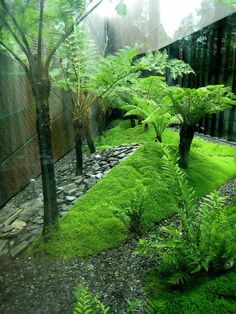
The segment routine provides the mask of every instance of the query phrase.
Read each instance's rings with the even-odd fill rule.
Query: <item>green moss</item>
[[[131,206],[135,193],[135,189],[138,185],[142,185],[146,187],[149,194],[148,198],[144,200],[144,206],[145,210],[142,219],[142,228],[146,230],[150,230],[156,222],[172,215],[175,211],[177,205],[174,200],[172,195],[165,183],[162,172],[162,145],[153,141],[151,128],[146,134],[147,140],[149,135],[149,142],[140,147],[134,154],[122,162],[114,168],[74,205],[71,211],[59,221],[59,228],[57,232],[51,235],[51,240],[47,243],[36,244],[51,254],[64,257],[85,256],[96,253],[102,250],[116,246],[129,236],[127,228],[118,218],[114,216],[114,207],[122,211]],[[190,155],[190,165],[187,172],[190,183],[196,191],[198,196],[202,196],[207,193],[217,188],[230,178],[236,174],[235,150],[227,147],[224,151],[224,146],[220,145],[216,145],[208,143],[204,146],[201,140],[197,140]],[[175,144],[177,140],[178,134],[168,129],[165,134],[165,140],[174,144],[170,147],[176,152],[177,148]],[[134,138],[136,143],[140,134],[141,138],[143,130],[139,127],[127,130],[125,128],[122,132],[128,132],[131,136],[133,131],[136,136]],[[116,144],[114,136],[122,126],[116,128],[108,131],[104,136],[108,138]],[[118,141],[124,141],[122,135]],[[207,146],[211,154],[207,154]],[[214,150],[214,156],[211,155]]]
[[[213,314],[223,314],[236,313],[236,272],[232,272],[227,274],[219,276],[215,278],[200,278],[194,283],[192,283],[182,291],[169,291],[163,290],[153,295],[152,301],[157,313],[164,314],[206,314],[204,313]]]

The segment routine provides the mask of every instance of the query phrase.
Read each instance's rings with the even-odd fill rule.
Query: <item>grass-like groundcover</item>
[[[152,274],[149,279],[149,291],[151,287],[153,295],[151,300],[154,313],[165,314],[231,314],[236,313],[236,272],[231,272],[215,277],[206,276],[198,278],[196,281],[184,286],[182,290],[164,290],[158,289],[155,292],[155,287],[158,281]]]
[[[118,245],[129,236],[128,227],[123,221],[114,214],[114,210],[122,211],[131,206],[142,190],[146,188],[148,195],[144,200],[144,214],[142,220],[142,228],[149,231],[155,223],[173,214],[176,206],[171,192],[165,184],[162,171],[162,160],[163,152],[162,145],[153,142],[154,134],[151,128],[145,133],[142,126],[129,130],[123,123],[116,128],[109,130],[100,141],[100,145],[107,146],[123,144],[134,142],[146,142],[134,154],[114,168],[74,205],[71,211],[59,221],[58,231],[51,233],[51,240],[45,243],[39,241],[36,245],[53,255],[62,257],[87,256]],[[202,196],[218,188],[231,177],[236,175],[236,152],[233,148],[207,143],[197,139],[193,145],[193,150],[190,155],[189,166],[187,172],[190,183],[196,191],[197,196]],[[172,143],[171,148],[176,149],[178,135],[174,132],[168,130],[165,134],[164,143]],[[122,136],[119,132],[123,127]]]

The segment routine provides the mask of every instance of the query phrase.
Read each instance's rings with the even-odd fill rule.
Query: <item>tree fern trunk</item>
[[[179,133],[180,138],[179,145],[179,167],[182,167],[180,168],[184,169],[188,167],[188,157],[192,142],[194,136],[194,132],[195,130],[194,126],[186,124],[182,124],[180,130],[180,135]]]
[[[94,142],[92,137],[91,130],[90,121],[87,122],[88,125],[85,126],[85,136],[89,150],[91,154],[96,152],[96,150]]]
[[[56,186],[54,168],[54,162],[53,158],[52,145],[50,123],[50,118],[48,100],[50,92],[50,82],[46,75],[44,75],[42,71],[35,70],[31,77],[33,93],[34,93],[36,102],[36,110],[37,114],[36,119],[36,123],[39,146],[40,159],[42,179],[43,194],[44,200],[44,234],[49,225],[55,225],[58,217],[58,210],[56,196]]]
[[[134,128],[136,126],[135,119],[131,118],[130,120],[131,126],[131,128]]]
[[[78,120],[74,120],[74,128],[75,144],[76,162],[76,174],[77,176],[82,174],[83,166],[83,160],[82,143],[82,127]]]

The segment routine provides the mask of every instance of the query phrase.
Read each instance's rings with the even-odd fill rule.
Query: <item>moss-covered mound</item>
[[[143,229],[150,230],[155,223],[173,214],[176,207],[171,192],[165,184],[162,172],[162,160],[163,152],[162,145],[153,142],[152,131],[151,128],[145,135],[145,144],[137,150],[134,154],[114,168],[74,205],[71,211],[59,221],[59,227],[57,231],[51,234],[51,239],[47,244],[39,243],[40,247],[55,256],[69,257],[80,256],[87,256],[118,245],[129,236],[128,225],[114,213],[123,212],[134,203],[137,194],[144,187],[148,193],[143,202],[144,212],[141,223]],[[219,187],[231,177],[236,175],[236,152],[233,148],[207,143],[200,140],[195,140],[190,157],[190,165],[187,173],[190,182],[199,197]],[[131,142],[141,142],[139,135],[142,137],[144,133],[143,128],[125,129],[122,137],[115,142],[114,137],[115,132],[119,133],[119,127],[108,131],[109,136],[105,134],[114,144],[120,144],[122,139],[123,143],[128,143],[125,139],[127,134],[135,140]],[[168,130],[165,135],[165,141],[174,144],[171,149],[176,150],[177,133]]]
[[[230,273],[213,278],[199,278],[196,283],[191,283],[191,285],[185,287],[183,291],[174,290],[166,291],[158,291],[151,301],[153,309],[155,313],[166,314],[231,314],[236,313],[236,273],[231,271]]]

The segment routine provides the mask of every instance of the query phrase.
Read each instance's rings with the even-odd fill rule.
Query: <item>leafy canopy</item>
[[[0,5],[0,13],[3,27],[1,35],[1,42],[8,48],[13,51],[25,61],[27,61],[27,59],[24,52],[28,53],[27,48],[22,49],[25,45],[24,38],[26,39],[30,50],[36,55],[37,49],[38,33],[39,23],[39,0],[34,0],[30,1],[24,0],[9,0],[6,5],[4,1],[1,0]],[[88,1],[82,0],[75,1],[73,0],[56,0],[52,1],[44,1],[43,32],[43,45],[44,43],[43,51],[45,55],[53,48],[61,37],[61,36],[65,35],[69,28],[74,22],[77,19],[84,13],[88,5]],[[25,34],[23,39],[22,33]]]
[[[162,101],[164,104],[168,105],[172,104],[173,113],[181,117],[181,122],[189,124],[195,124],[203,117],[207,114],[216,113],[230,107],[230,105],[235,105],[236,101],[234,100],[235,96],[230,90],[230,88],[223,85],[212,85],[195,89],[176,87],[170,87],[168,94]]]

